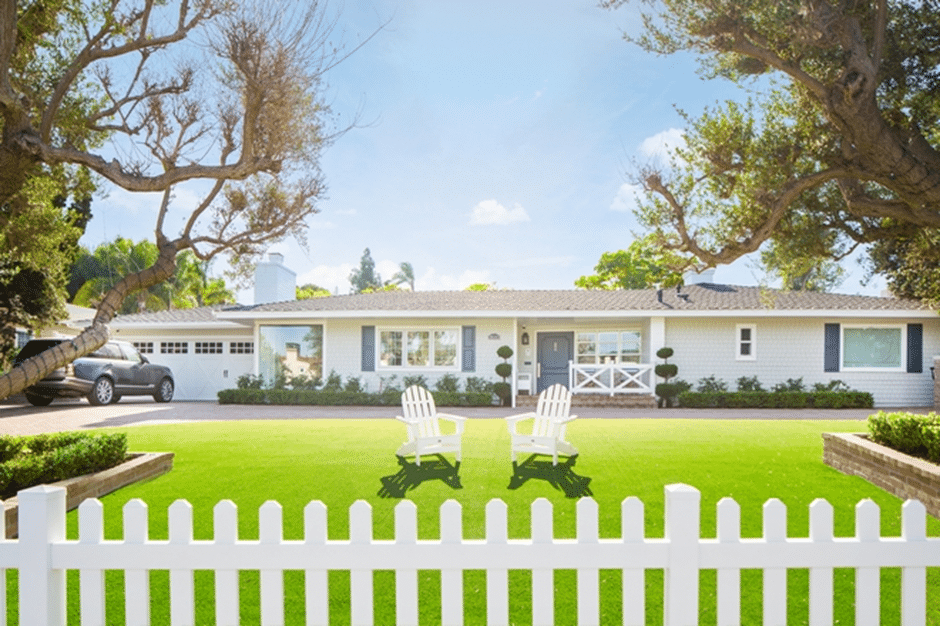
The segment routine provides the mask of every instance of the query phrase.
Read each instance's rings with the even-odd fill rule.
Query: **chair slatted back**
[[[428,437],[440,435],[440,430],[435,403],[432,395],[423,387],[415,385],[406,389],[402,394],[401,398],[404,417],[409,420],[417,421],[415,437]]]
[[[571,393],[567,388],[560,384],[555,384],[542,391],[537,402],[536,415],[533,426],[533,436],[564,436],[564,425],[561,425],[561,431],[556,430],[557,420],[566,418],[570,415]]]

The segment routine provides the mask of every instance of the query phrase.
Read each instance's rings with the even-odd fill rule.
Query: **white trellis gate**
[[[719,624],[740,624],[740,569],[762,569],[764,625],[786,623],[786,569],[809,568],[809,619],[812,626],[833,624],[833,568],[856,569],[856,625],[879,624],[879,568],[901,567],[901,624],[924,626],[926,610],[926,567],[940,567],[940,538],[926,537],[926,512],[918,501],[904,503],[901,537],[881,537],[879,507],[869,500],[857,505],[855,537],[833,537],[833,506],[821,499],[811,503],[809,538],[787,538],[785,505],[773,498],[764,505],[763,538],[741,539],[739,505],[728,497],[718,502],[716,539],[700,537],[700,492],[686,485],[668,485],[665,489],[665,538],[645,538],[643,503],[631,496],[622,502],[621,538],[598,538],[598,504],[587,497],[578,501],[575,539],[554,538],[551,503],[541,498],[532,503],[530,539],[508,539],[507,506],[498,499],[486,504],[485,540],[469,540],[462,537],[462,509],[454,500],[441,505],[439,540],[417,540],[417,507],[408,500],[396,505],[394,540],[373,540],[371,505],[359,501],[350,508],[349,540],[327,540],[326,506],[312,501],[304,510],[304,540],[283,540],[281,506],[269,501],[259,509],[259,540],[238,539],[237,508],[228,500],[214,508],[214,539],[193,540],[192,507],[183,500],[170,505],[168,541],[149,540],[147,505],[136,499],[125,505],[123,540],[103,540],[103,508],[98,500],[86,500],[79,509],[79,540],[65,539],[65,490],[42,486],[20,492],[20,539],[0,541],[0,569],[19,569],[20,625],[64,625],[66,604],[65,571],[79,570],[81,624],[104,624],[104,570],[124,570],[127,624],[149,625],[149,570],[169,570],[171,625],[182,626],[194,623],[194,570],[214,570],[217,625],[238,625],[238,570],[260,570],[261,624],[284,624],[284,570],[304,570],[306,624],[328,624],[328,570],[350,570],[350,606],[353,625],[373,623],[373,570],[395,570],[395,613],[399,624],[418,623],[418,570],[441,570],[441,624],[463,623],[462,570],[486,570],[487,624],[509,623],[508,571],[512,569],[532,570],[532,624],[553,624],[554,569],[576,569],[578,625],[599,623],[599,569],[622,570],[623,624],[645,625],[645,569],[664,569],[665,625],[685,626],[699,622],[699,570],[717,569],[717,607]],[[0,605],[0,625],[6,622],[6,607]]]

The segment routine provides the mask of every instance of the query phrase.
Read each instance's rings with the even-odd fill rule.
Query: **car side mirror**
[[[142,355],[141,356],[141,362],[145,364],[148,364],[149,362],[148,358],[146,356]]]

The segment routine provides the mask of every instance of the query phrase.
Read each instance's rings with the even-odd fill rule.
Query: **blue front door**
[[[574,332],[554,332],[552,333],[539,333],[537,344],[538,377],[537,382],[537,393],[554,384],[559,383],[567,387],[569,383],[569,363],[573,357]]]

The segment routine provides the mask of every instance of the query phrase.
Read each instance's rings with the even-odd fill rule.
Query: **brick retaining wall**
[[[58,486],[67,488],[66,505],[68,511],[76,508],[84,499],[103,496],[133,483],[158,476],[168,472],[172,469],[174,453],[167,452],[163,453],[139,453],[130,455],[130,459],[115,467],[99,472],[52,483],[52,486]],[[17,538],[18,526],[18,499],[14,497],[2,502],[5,508],[6,528],[6,538]]]
[[[915,499],[923,503],[930,515],[940,519],[940,466],[899,452],[871,441],[864,434],[832,433],[823,433],[824,446],[823,459],[824,463],[845,474],[858,476],[902,499]]]

